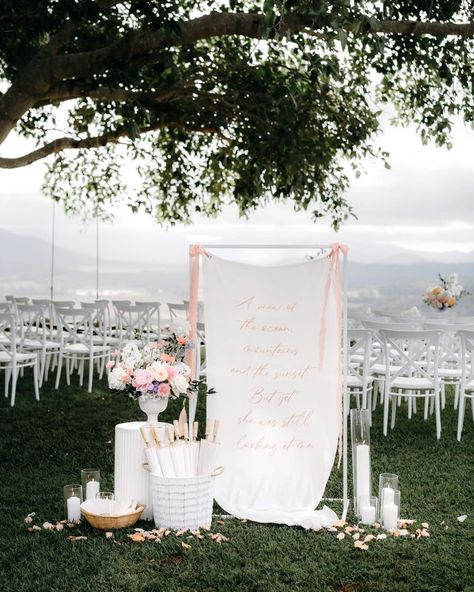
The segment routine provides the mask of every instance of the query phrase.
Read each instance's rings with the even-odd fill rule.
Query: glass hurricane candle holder
[[[97,494],[100,490],[100,470],[93,468],[87,468],[81,470],[81,479],[84,496],[85,500],[95,499]]]
[[[356,515],[360,516],[359,499],[362,497],[367,498],[371,496],[371,474],[370,451],[370,417],[369,410],[365,409],[353,409],[350,411],[351,425],[352,459],[353,471],[353,482],[354,510]]]
[[[114,514],[114,509],[115,505],[114,500],[115,500],[115,496],[113,492],[98,492],[95,499],[99,500],[100,515],[110,516]]]
[[[359,516],[360,522],[367,525],[371,525],[375,523],[377,518],[377,514],[378,500],[376,496],[359,496],[359,506],[360,512]]]
[[[398,475],[390,473],[382,473],[379,477],[379,485],[378,498],[379,502],[378,511],[378,521],[383,524],[383,507],[384,499],[389,501],[393,501],[393,492],[399,490],[399,480]]]
[[[79,522],[81,519],[81,513],[80,506],[82,502],[82,486],[79,484],[69,484],[64,486],[63,491],[64,499],[65,515],[68,522]]]
[[[382,514],[381,523],[385,530],[392,530],[397,528],[400,515],[400,491],[389,488],[384,488],[383,498],[381,501]]]

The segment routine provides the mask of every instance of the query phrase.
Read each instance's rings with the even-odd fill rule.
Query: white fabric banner
[[[208,397],[208,418],[221,419],[219,464],[225,465],[224,473],[216,480],[216,499],[223,509],[240,518],[314,528],[331,525],[338,517],[328,508],[314,512],[322,497],[333,465],[338,443],[340,404],[337,399],[339,372],[340,341],[337,332],[335,295],[332,282],[327,305],[324,365],[320,368],[319,347],[320,327],[325,288],[331,264],[329,257],[291,264],[267,267],[237,263],[217,257],[211,253],[210,257],[203,257],[203,276],[206,323],[207,383],[218,392]]]

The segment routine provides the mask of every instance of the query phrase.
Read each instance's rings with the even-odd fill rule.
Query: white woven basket
[[[210,526],[212,518],[214,478],[223,472],[223,468],[219,467],[210,475],[206,475],[181,478],[164,478],[152,473],[150,477],[150,485],[155,525],[159,528],[167,528],[174,530],[186,529],[195,530],[203,526]]]

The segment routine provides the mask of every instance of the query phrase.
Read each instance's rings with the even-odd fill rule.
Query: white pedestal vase
[[[158,426],[158,414],[165,410],[167,408],[169,397],[148,397],[141,395],[138,400],[140,408],[147,416],[147,426],[152,427]]]

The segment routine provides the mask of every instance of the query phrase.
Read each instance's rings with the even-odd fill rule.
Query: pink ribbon
[[[198,299],[199,277],[199,258],[201,254],[209,257],[209,253],[200,245],[191,245],[189,251],[191,262],[190,295],[188,314],[189,322],[190,326],[189,337],[194,347],[193,349],[188,349],[186,359],[187,364],[191,367],[191,379],[196,380],[196,356],[199,355],[199,348],[197,342],[197,319]]]
[[[339,468],[342,456],[343,439],[343,391],[342,387],[343,375],[342,350],[342,293],[340,263],[340,251],[347,257],[348,251],[348,246],[337,243],[331,244],[331,252],[329,255],[331,262],[328,272],[325,288],[323,306],[321,316],[319,340],[319,369],[323,368],[324,364],[326,340],[327,310],[331,285],[332,282],[334,286],[336,305],[337,334],[339,338],[338,375],[338,382],[337,393],[339,425],[338,466]]]

